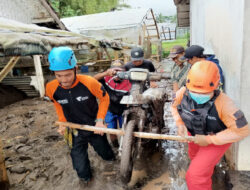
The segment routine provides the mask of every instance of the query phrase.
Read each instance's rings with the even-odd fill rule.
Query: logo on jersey
[[[76,100],[80,102],[83,101],[87,100],[89,98],[87,96],[83,97],[82,96],[78,96],[77,98],[76,96]]]
[[[68,104],[70,102],[66,99],[62,99],[64,100],[58,100],[56,101],[60,104]]]
[[[217,120],[216,117],[208,115],[207,117],[209,120],[213,120],[216,121]]]

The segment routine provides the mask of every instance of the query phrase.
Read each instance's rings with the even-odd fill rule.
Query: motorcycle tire
[[[135,120],[130,120],[132,121],[129,121],[125,129],[125,134],[123,138],[123,142],[121,158],[120,167],[120,171],[121,179],[123,183],[127,183],[130,181],[132,173],[133,167],[133,152],[134,154],[133,145],[133,138],[134,140],[133,133],[135,125]]]

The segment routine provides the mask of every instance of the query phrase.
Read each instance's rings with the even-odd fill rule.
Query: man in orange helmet
[[[186,176],[187,185],[189,190],[212,190],[212,181],[211,177],[215,166],[217,164],[231,144],[240,140],[249,135],[250,132],[248,124],[242,111],[238,109],[227,95],[217,89],[219,83],[220,77],[218,68],[215,63],[205,60],[196,63],[192,66],[187,76],[186,87],[182,87],[176,94],[176,97],[172,106],[172,113],[178,127],[178,135],[185,136],[186,134],[194,136],[194,142],[189,142],[188,147],[188,152],[191,162],[188,170]]]

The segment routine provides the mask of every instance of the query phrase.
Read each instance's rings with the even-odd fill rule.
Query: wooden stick
[[[0,187],[6,187],[6,189],[8,189],[7,187],[9,186],[9,182],[7,173],[5,165],[5,161],[3,149],[2,143],[0,138]]]
[[[112,129],[97,127],[87,125],[83,125],[67,122],[61,122],[57,121],[55,124],[58,126],[65,127],[71,127],[69,128],[84,130],[96,132],[103,132],[103,133],[119,135],[121,136],[125,134],[125,132],[119,129]],[[141,132],[133,132],[133,134],[134,136],[139,138],[154,139],[165,140],[184,141],[194,141],[194,137],[192,136],[184,136],[186,137],[171,135],[160,134]]]
[[[15,65],[18,61],[20,57],[21,56],[15,56],[11,58],[5,67],[1,70],[0,75],[0,82],[2,81],[11,70]]]

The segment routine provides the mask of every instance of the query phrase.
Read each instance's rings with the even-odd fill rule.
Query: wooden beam
[[[164,27],[162,25],[162,30],[161,34],[163,34],[166,41],[167,39],[165,33]]]
[[[152,9],[151,8],[152,17],[153,17],[156,28],[158,37],[159,40],[160,38],[160,36],[157,24],[154,14]]]
[[[19,56],[14,56],[16,57],[12,57],[5,67],[1,70],[0,75],[0,82],[2,81],[11,70],[15,65],[19,59],[21,57]]]
[[[150,35],[152,36],[147,36],[144,38],[153,38],[157,37],[158,39],[158,35]]]
[[[9,182],[6,169],[5,164],[4,154],[3,150],[2,141],[0,138],[0,189],[3,190],[8,190],[9,188]]]
[[[58,25],[59,25],[60,29],[64,30],[68,30],[67,29],[64,24],[60,21],[60,19],[53,9],[48,2],[49,1],[44,0],[40,0],[41,3],[49,13]]]
[[[119,58],[119,52],[118,51],[114,51],[114,56],[115,60],[118,60]]]
[[[112,61],[112,59],[108,51],[107,52],[107,48],[103,48],[108,57],[109,60]]]
[[[73,129],[77,129],[90,131],[95,132],[100,132],[110,134],[120,135],[121,136],[125,134],[126,133],[122,130],[118,129],[114,129],[104,128],[86,125],[82,125],[68,122],[59,122],[59,121],[55,123],[57,126],[65,127],[69,127]],[[192,136],[186,136],[186,137],[170,135],[160,134],[151,133],[141,132],[133,132],[133,136],[140,138],[151,139],[167,140],[182,141],[194,141],[194,137]]]
[[[150,27],[154,26],[155,28],[155,24],[151,24],[153,25],[146,25],[146,27]]]
[[[148,36],[149,34],[149,30],[148,32],[147,27],[145,22],[144,20],[144,25],[145,29],[144,34],[144,39],[146,35],[145,30],[147,33]]]
[[[35,69],[36,73],[36,77],[37,87],[39,91],[40,95],[40,97],[43,97],[45,93],[44,82],[44,80],[42,68],[41,64],[40,57],[39,55],[35,55],[33,56]]]

